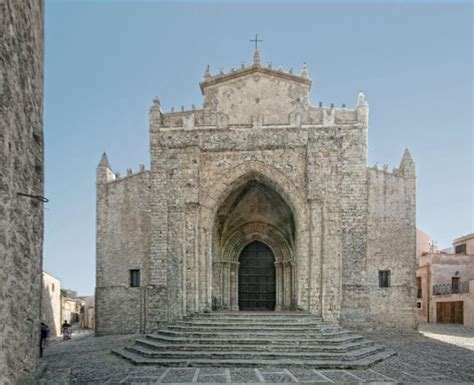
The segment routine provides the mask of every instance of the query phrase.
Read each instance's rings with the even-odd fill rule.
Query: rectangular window
[[[416,306],[418,310],[419,309],[422,309],[422,303],[419,301],[418,301]]]
[[[381,287],[385,288],[390,287],[390,272],[389,270],[385,270],[383,271],[379,271],[379,287]]]
[[[130,270],[130,287],[140,287],[140,270],[136,269],[134,270]]]
[[[455,247],[455,254],[466,254],[466,244],[461,244],[456,246]]]
[[[417,298],[422,298],[422,290],[421,281],[421,277],[416,277],[417,296]]]

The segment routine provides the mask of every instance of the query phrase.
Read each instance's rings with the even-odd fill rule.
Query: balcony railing
[[[441,284],[433,285],[433,295],[447,295],[452,294],[469,293],[469,283],[470,282],[467,281],[463,282],[459,282],[458,284],[454,285],[448,283],[446,284]]]

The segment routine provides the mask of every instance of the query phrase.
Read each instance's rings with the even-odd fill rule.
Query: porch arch
[[[294,183],[278,170],[261,162],[249,161],[235,167],[216,178],[211,188],[202,196],[201,221],[206,232],[207,261],[212,268],[212,272],[208,278],[213,285],[208,297],[214,308],[227,308],[237,310],[238,302],[238,257],[241,251],[248,243],[257,240],[267,244],[275,254],[277,273],[281,279],[277,289],[277,309],[303,307],[306,299],[305,293],[309,293],[308,289],[308,278],[301,275],[308,274],[308,209],[304,199]],[[258,221],[249,222],[234,231],[225,239],[220,239],[215,223],[217,213],[222,205],[231,194],[250,181],[254,181],[267,187],[277,193],[288,206],[293,214],[295,229],[293,238],[289,240],[284,238],[279,230],[269,223]]]

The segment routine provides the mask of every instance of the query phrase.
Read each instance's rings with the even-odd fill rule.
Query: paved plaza
[[[474,330],[463,326],[425,324],[420,326],[420,333],[382,333],[378,332],[364,333],[367,337],[397,352],[395,356],[366,370],[316,370],[309,368],[165,368],[147,366],[136,366],[111,354],[111,349],[131,344],[138,335],[94,337],[92,333],[84,332],[75,334],[71,341],[54,340],[46,350],[42,363],[42,374],[40,384],[162,384],[194,383],[209,384],[232,383],[274,383],[355,384],[399,384],[422,383],[427,384],[474,383]]]

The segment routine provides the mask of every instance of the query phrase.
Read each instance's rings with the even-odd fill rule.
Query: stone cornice
[[[299,82],[307,85],[311,87],[312,83],[310,79],[301,77],[301,76],[277,70],[254,65],[254,66],[243,69],[236,70],[227,74],[222,74],[214,76],[199,83],[202,93],[204,93],[204,89],[207,87],[238,78],[246,75],[258,73],[265,74],[282,78],[287,80]]]

